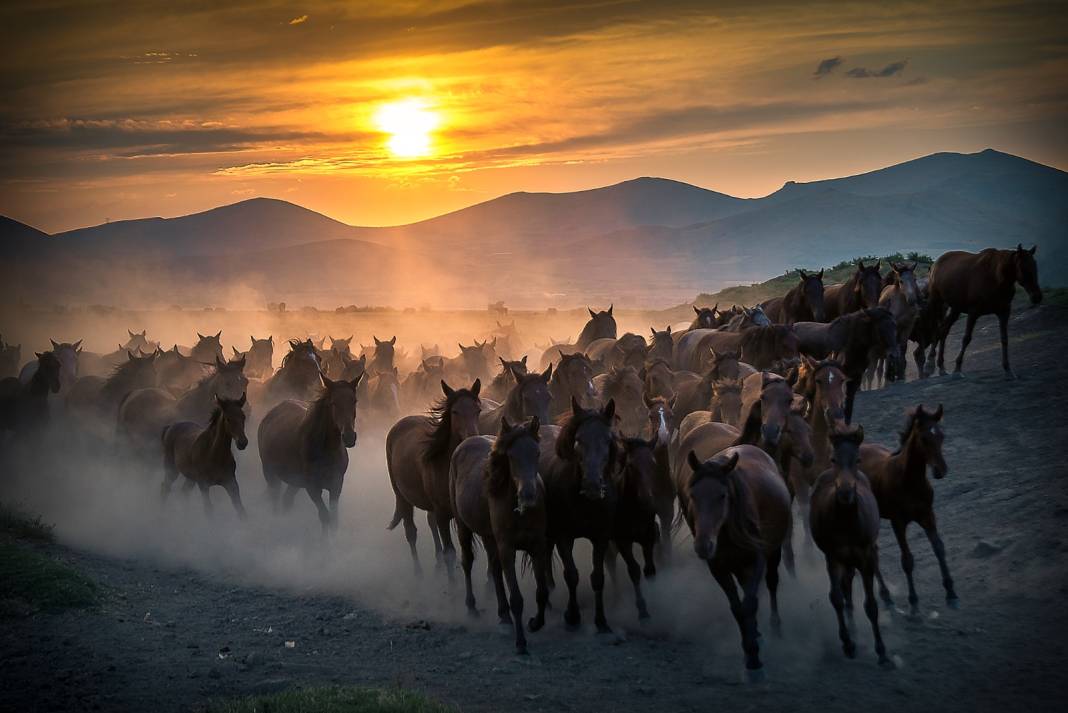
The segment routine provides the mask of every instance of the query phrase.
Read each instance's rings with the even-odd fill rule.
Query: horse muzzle
[[[357,435],[355,431],[350,431],[343,434],[342,440],[346,448],[351,448],[355,446],[357,441]]]
[[[594,501],[599,501],[605,499],[607,492],[607,488],[605,482],[595,483],[590,483],[584,482],[580,490],[580,494],[589,500]]]
[[[765,424],[761,430],[762,437],[766,445],[773,448],[778,446],[781,437],[782,429],[776,425]]]
[[[236,440],[236,444],[237,450],[241,451],[245,450],[248,444],[248,440],[247,437],[242,437]]]
[[[698,558],[706,561],[711,559],[715,556],[717,542],[715,538],[701,538],[694,541],[694,551]]]
[[[1036,291],[1028,293],[1033,306],[1037,306],[1041,304],[1043,300],[1043,294],[1040,289]]]

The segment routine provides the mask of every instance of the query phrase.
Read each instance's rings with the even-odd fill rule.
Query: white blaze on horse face
[[[659,428],[657,434],[658,444],[666,444],[669,442],[670,436],[666,422],[666,418],[663,406],[658,408],[659,424]]]

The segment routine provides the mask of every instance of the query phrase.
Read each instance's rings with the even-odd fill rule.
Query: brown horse
[[[823,282],[823,269],[816,273],[807,273],[803,270],[798,270],[799,282],[782,297],[769,300],[762,304],[764,311],[772,323],[787,325],[802,321],[821,322],[825,321],[825,292]]]
[[[554,420],[566,414],[572,401],[577,399],[582,407],[592,407],[596,402],[598,397],[594,382],[593,364],[585,354],[578,353],[562,355],[550,381],[550,390],[552,398],[550,416]]]
[[[615,339],[617,335],[617,326],[613,314],[613,308],[611,304],[607,311],[595,312],[589,307],[590,319],[583,328],[574,345],[578,350],[583,351],[595,340],[605,338]]]
[[[551,394],[549,386],[552,375],[551,363],[541,374],[527,374],[516,371],[511,371],[513,383],[504,400],[499,406],[482,412],[479,417],[479,432],[485,435],[492,435],[500,431],[501,420],[505,419],[512,423],[520,423],[536,417],[540,422],[548,422],[551,399]]]
[[[904,380],[905,376],[907,342],[912,332],[919,312],[919,293],[914,274],[915,264],[901,263],[893,263],[886,279],[887,284],[880,293],[879,306],[890,312],[897,326],[897,336],[898,352],[892,359],[884,355],[879,357],[866,375],[866,381],[872,386],[879,382]]]
[[[809,513],[810,491],[816,477],[831,465],[830,434],[845,420],[846,384],[847,379],[838,362],[831,360],[816,361],[808,357],[802,357],[795,386],[795,392],[807,400],[809,405],[807,419],[810,427],[813,447],[813,459],[811,467],[803,468],[792,465],[787,475],[793,492],[797,495],[806,531],[809,527]]]
[[[367,388],[367,409],[369,416],[386,423],[394,420],[400,416],[402,410],[401,401],[401,388],[398,368],[394,367],[390,370],[376,373],[369,378]]]
[[[731,312],[720,312],[718,309],[718,302],[712,307],[700,307],[693,305],[695,316],[689,327],[688,331],[700,329],[715,329],[725,324],[731,316]]]
[[[479,436],[466,439],[453,452],[449,477],[450,493],[456,518],[466,590],[466,604],[470,613],[478,613],[470,579],[474,557],[473,534],[479,535],[483,541],[496,591],[500,622],[514,625],[516,652],[526,655],[527,645],[522,618],[524,602],[516,574],[516,555],[519,550],[527,552],[532,560],[536,586],[537,614],[530,619],[528,626],[533,633],[543,628],[549,593],[547,572],[551,553],[547,538],[546,489],[538,473],[540,422],[536,416],[531,421],[514,426],[502,419],[497,437]]]
[[[753,327],[763,327],[770,326],[772,322],[763,309],[762,305],[757,305],[752,308],[747,308],[742,306],[740,312],[731,318],[721,329],[728,332],[739,332],[747,330]]]
[[[612,368],[608,373],[597,376],[593,380],[602,402],[615,401],[618,429],[622,436],[638,437],[642,432],[646,424],[648,411],[644,397],[644,375],[631,366]]]
[[[698,426],[710,422],[716,422],[728,424],[735,427],[740,427],[741,423],[742,403],[741,395],[743,387],[739,381],[713,381],[712,388],[712,396],[705,409],[691,411],[682,418],[679,427],[679,439],[683,438],[692,430]]]
[[[186,356],[181,353],[178,346],[174,345],[171,350],[163,351],[158,349],[156,353],[157,385],[173,395],[182,393],[193,387],[204,376],[207,366],[190,356]]]
[[[248,377],[263,380],[268,378],[274,373],[273,358],[274,349],[273,334],[265,339],[257,339],[250,335],[250,349],[245,353],[247,364],[245,371]]]
[[[221,330],[214,335],[203,335],[197,332],[198,342],[190,349],[190,355],[194,360],[208,364],[213,363],[217,359],[224,359],[223,349],[221,343]]]
[[[347,449],[355,446],[357,438],[355,426],[358,381],[333,381],[320,373],[323,389],[316,401],[309,403],[292,400],[283,401],[265,415],[258,429],[258,446],[264,475],[275,508],[289,509],[298,490],[304,489],[316,507],[324,533],[337,528],[339,500],[349,461]],[[329,492],[330,508],[322,500],[322,490]],[[283,483],[288,487],[280,502],[280,488]]]
[[[309,338],[303,341],[293,339],[289,341],[290,351],[283,357],[280,369],[265,382],[265,393],[267,405],[271,405],[287,399],[308,401],[315,397],[320,383],[321,357],[313,341]]]
[[[890,521],[901,552],[901,564],[908,582],[910,609],[918,614],[918,599],[913,580],[913,559],[905,533],[909,523],[916,522],[923,528],[939,563],[948,606],[955,609],[960,606],[946,560],[945,549],[938,532],[933,506],[934,492],[927,477],[928,466],[936,479],[942,479],[948,471],[942,452],[944,436],[941,426],[943,411],[941,404],[935,412],[924,411],[922,404],[908,411],[899,449],[893,452],[882,445],[864,444],[860,451],[860,467],[870,480],[878,505],[881,517]],[[893,602],[878,570],[881,595],[888,605]]]
[[[584,351],[593,361],[602,360],[607,368],[611,369],[619,367],[630,366],[640,370],[643,366],[646,360],[648,352],[648,346],[644,338],[639,335],[628,332],[617,339],[601,339],[593,341]]]
[[[653,398],[662,397],[670,401],[675,395],[675,388],[674,383],[675,375],[670,363],[666,359],[656,358],[647,362],[644,366],[644,380],[643,391],[646,398]]]
[[[17,377],[11,376],[0,379],[0,432],[11,431],[21,437],[39,430],[47,426],[50,418],[48,394],[58,394],[61,386],[61,362],[53,352],[35,353],[37,368],[27,384],[21,383]]]
[[[449,377],[468,380],[481,379],[489,380],[491,376],[491,366],[496,358],[492,341],[479,342],[475,340],[474,345],[469,347],[458,343],[460,351],[460,356],[446,360],[446,373]]]
[[[646,358],[650,361],[661,359],[670,364],[673,362],[674,348],[674,342],[671,327],[669,324],[664,331],[658,331],[652,327],[650,328],[651,336],[651,341]]]
[[[612,541],[615,547],[608,552],[610,571],[614,574],[616,552],[622,557],[634,589],[640,619],[649,618],[648,610],[640,586],[642,574],[649,578],[655,577],[656,571],[654,552],[661,531],[657,526],[657,505],[658,466],[657,451],[659,439],[655,434],[651,439],[635,438],[622,438],[620,453],[619,497],[614,520],[615,525]],[[644,568],[639,565],[633,553],[633,546],[635,542],[642,549]]]
[[[128,352],[125,362],[114,368],[109,377],[89,376],[79,378],[72,387],[66,398],[67,411],[82,427],[103,437],[109,437],[113,434],[119,406],[128,394],[138,389],[152,387],[156,382],[155,353],[140,357]]]
[[[440,382],[445,378],[445,363],[443,358],[439,356],[430,356],[422,359],[419,367],[404,380],[402,390],[409,410],[423,410],[434,402],[440,392]]]
[[[696,337],[697,343],[692,345],[694,354],[707,354],[709,350],[720,353],[735,352],[739,354],[740,360],[759,370],[770,370],[778,367],[781,363],[796,360],[798,356],[798,338],[792,326],[778,325],[755,326],[740,332],[730,332],[714,330],[700,330],[690,333],[686,337]],[[679,344],[680,353],[683,349],[684,341]]]
[[[810,517],[811,531],[816,544],[825,555],[830,583],[830,599],[837,615],[840,639],[846,656],[853,659],[857,652],[844,616],[847,609],[852,617],[852,584],[855,571],[860,570],[865,594],[864,608],[872,626],[879,663],[885,666],[892,665],[886,654],[878,622],[878,608],[874,593],[874,578],[878,568],[878,536],[880,520],[878,504],[867,477],[859,468],[859,453],[863,437],[863,428],[836,430],[830,437],[834,454],[831,468],[819,475],[812,493]]]
[[[827,286],[824,291],[825,319],[829,321],[864,308],[875,308],[878,304],[879,296],[883,286],[883,279],[880,272],[881,260],[872,265],[865,265],[863,260],[858,260],[857,269],[846,283]]]
[[[512,361],[506,360],[498,355],[498,360],[501,365],[501,371],[496,374],[486,389],[485,398],[499,402],[503,401],[512,387],[516,382],[516,375],[520,376],[528,373],[527,357],[525,354],[521,359]]]
[[[569,592],[568,603],[564,616],[566,627],[573,629],[579,626],[581,618],[577,595],[579,577],[573,554],[574,541],[579,538],[589,539],[593,546],[591,584],[595,597],[595,622],[598,632],[610,632],[605,614],[603,597],[605,555],[615,532],[615,519],[619,496],[619,443],[613,427],[615,418],[615,403],[610,401],[601,409],[585,410],[573,399],[571,403],[571,415],[564,422],[556,439],[554,451],[542,452],[539,468],[546,486],[548,514],[548,533],[550,544],[555,547],[563,563],[564,577]],[[643,600],[638,599],[639,616],[646,614]]]
[[[246,518],[236,477],[236,463],[232,451],[232,445],[243,451],[249,443],[245,433],[245,413],[246,397],[243,393],[240,399],[234,400],[215,398],[216,404],[206,428],[196,423],[186,421],[169,424],[162,432],[164,479],[161,489],[161,499],[165,502],[176,479],[180,474],[187,478],[185,489],[189,491],[195,484],[201,490],[205,511],[211,515],[209,487],[220,484],[226,491],[241,520]]]
[[[395,511],[387,528],[391,530],[403,522],[416,573],[421,571],[416,545],[417,533],[413,516],[415,507],[426,511],[429,527],[434,538],[436,562],[445,566],[451,578],[454,554],[449,527],[453,515],[449,489],[449,470],[452,453],[464,439],[478,435],[478,419],[481,408],[480,398],[481,382],[476,379],[470,389],[453,389],[444,380],[440,384],[444,397],[435,404],[428,415],[409,416],[399,420],[388,432],[386,440],[386,458],[388,474],[396,497]]]
[[[661,397],[647,399],[650,431],[655,439],[655,467],[652,491],[653,505],[659,524],[660,531],[657,548],[662,562],[667,563],[671,560],[672,530],[674,518],[675,488],[671,465],[671,448],[672,434],[678,424],[669,401]]]
[[[374,372],[385,372],[393,369],[395,365],[395,347],[397,339],[396,334],[388,340],[380,340],[374,336],[374,350],[369,369]]]
[[[747,444],[729,448],[704,461],[691,449],[677,474],[676,483],[680,511],[693,536],[695,554],[706,563],[711,573],[726,595],[741,634],[747,675],[758,680],[762,677],[757,625],[758,593],[761,580],[765,580],[769,593],[772,629],[777,635],[781,628],[777,602],[778,568],[782,555],[782,544],[791,525],[790,496],[773,460],[758,448]],[[742,587],[742,597],[738,596],[736,583]]]
[[[943,322],[939,340],[938,365],[940,374],[945,374],[944,363],[945,342],[950,330],[962,313],[968,314],[960,351],[955,362],[954,375],[960,375],[966,349],[970,343],[975,324],[979,317],[989,314],[995,314],[999,321],[1003,369],[1007,379],[1016,378],[1009,365],[1008,348],[1008,320],[1017,283],[1026,290],[1033,305],[1041,304],[1043,296],[1039,286],[1037,264],[1034,258],[1036,247],[1026,250],[1019,244],[1015,250],[986,249],[977,254],[960,251],[951,251],[943,254],[933,264],[929,278],[930,302],[938,315],[949,309],[948,317]]]

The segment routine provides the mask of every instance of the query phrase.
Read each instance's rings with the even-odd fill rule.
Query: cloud
[[[843,63],[844,59],[840,56],[835,56],[835,57],[824,59],[820,62],[813,74],[814,78],[820,78],[831,73]]]
[[[851,69],[846,72],[846,76],[857,79],[870,78],[884,78],[893,76],[901,73],[907,65],[908,61],[906,58],[889,64],[878,70],[872,70],[862,67],[858,67]]]
[[[306,14],[293,18],[287,23],[290,25],[297,25],[305,23],[310,17]]]

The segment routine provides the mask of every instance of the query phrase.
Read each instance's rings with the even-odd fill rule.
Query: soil
[[[910,528],[922,612],[915,618],[898,609],[880,611],[894,670],[877,667],[867,620],[857,607],[858,658],[848,661],[839,649],[822,556],[800,543],[797,579],[784,576],[781,592],[784,636],[770,636],[765,599],[760,602],[766,682],[744,682],[739,638],[721,591],[691,552],[688,535],[676,534],[676,566],[645,585],[653,620],[639,626],[629,583],[609,584],[611,635],[593,633],[587,554],[579,556],[584,619],[580,632],[564,631],[560,589],[545,630],[530,636],[531,656],[514,655],[511,631],[497,626],[491,597],[476,586],[484,616],[471,621],[463,613],[462,583],[451,588],[440,571],[415,578],[401,531],[384,532],[392,506],[382,460],[381,435],[361,435],[343,499],[341,533],[324,543],[307,501],[283,519],[272,516],[262,495],[253,446],[242,457],[241,480],[252,519],[243,530],[220,492],[214,494],[216,517],[209,523],[195,498],[160,512],[154,474],[135,487],[67,456],[60,468],[10,471],[0,492],[35,509],[57,525],[58,545],[34,545],[81,570],[102,586],[103,600],[99,608],[9,618],[0,623],[0,711],[179,711],[202,708],[208,700],[317,684],[400,686],[420,690],[466,711],[707,710],[936,711],[1057,710],[1068,697],[1066,673],[1068,497],[1064,451],[1068,433],[1064,357],[1068,349],[1068,309],[1047,307],[1015,314],[1009,331],[1017,382],[1002,379],[996,320],[983,318],[967,356],[964,379],[938,377],[859,394],[856,418],[872,441],[895,444],[906,407],[944,404],[948,477],[935,483],[937,515],[962,608],[946,609],[936,561],[921,530]],[[892,534],[884,524],[881,545],[883,569],[902,607],[904,583]],[[420,528],[424,565],[431,555],[426,527]],[[533,607],[533,587],[526,576],[527,611]]]

